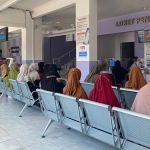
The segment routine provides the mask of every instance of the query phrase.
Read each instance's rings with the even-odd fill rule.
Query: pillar
[[[42,61],[42,52],[43,54],[42,45],[43,40],[42,37],[42,19],[41,17],[33,20],[31,17],[30,13],[27,10],[26,15],[26,27],[22,29],[22,63],[25,63],[30,64],[34,62],[34,63],[38,63],[38,62]]]
[[[76,5],[76,65],[81,71],[82,72],[81,81],[83,81],[90,72],[94,66],[95,65],[97,64],[97,0],[77,0]]]

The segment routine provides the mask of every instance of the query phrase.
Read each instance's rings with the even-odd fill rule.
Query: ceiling
[[[31,10],[42,5],[47,3],[53,0],[21,0],[21,1],[12,6],[12,7],[19,8],[27,10]]]
[[[66,9],[50,14],[51,15],[47,15],[42,18],[43,20],[43,28],[45,28],[50,27],[48,28],[55,30],[53,29],[57,29],[57,27],[61,29],[65,29],[72,28],[74,25],[75,27],[75,7],[71,7]]]
[[[146,11],[142,8],[144,7],[148,7],[147,8],[146,10],[150,10],[150,0],[98,0],[98,20],[102,20],[110,18],[119,16],[126,15],[143,11]],[[59,28],[62,30],[63,29],[65,29],[72,28],[71,24],[75,25],[76,12],[75,7],[74,5],[73,7],[67,8],[63,10],[52,13],[43,17],[43,25],[44,30],[47,30],[49,27],[49,30],[53,30],[58,27]],[[61,23],[58,23],[59,22]]]
[[[144,11],[143,7],[147,7],[146,11],[147,10],[150,10],[150,0],[98,0],[98,20],[102,20],[110,18],[119,16],[126,15],[139,12]],[[61,10],[47,15],[42,17],[43,21],[43,30],[46,31],[63,30],[72,28],[73,29],[75,25],[76,12],[75,7],[76,6],[72,6],[72,7]],[[24,9],[28,10],[32,10],[33,9],[49,2],[53,0],[20,0],[20,1],[12,5],[11,7]],[[0,0],[0,6],[6,4],[6,3],[12,1],[10,0]]]
[[[110,18],[119,16],[124,15],[126,15],[139,12],[144,11],[142,8],[145,7],[147,7],[147,10],[150,10],[150,0],[98,0],[98,20],[101,20]]]

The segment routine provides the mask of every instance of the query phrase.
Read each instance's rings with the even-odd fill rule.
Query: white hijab
[[[30,78],[33,83],[35,80],[39,80],[40,78],[40,77],[37,71],[39,70],[38,64],[36,63],[32,63],[29,67],[28,71],[29,75]]]
[[[29,79],[28,70],[28,65],[26,64],[22,64],[22,66],[20,68],[20,73],[18,74],[17,81],[23,82],[27,82],[31,79]]]

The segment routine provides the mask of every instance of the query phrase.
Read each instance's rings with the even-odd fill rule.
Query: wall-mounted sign
[[[89,16],[84,16],[86,17],[77,18],[76,21],[77,26],[76,29],[76,38],[77,42],[76,40],[77,45],[89,45],[89,30],[90,32],[89,25]]]
[[[87,57],[87,51],[83,51],[85,52],[79,52],[79,57]]]
[[[146,67],[150,68],[150,43],[145,43],[145,55]]]
[[[73,34],[67,34],[66,37],[66,42],[73,41]]]
[[[124,26],[132,25],[142,23],[150,22],[150,16],[145,16],[143,17],[135,18],[123,20],[116,22],[116,25],[117,27]]]
[[[6,27],[1,29],[0,30],[0,42],[8,41],[8,27]]]

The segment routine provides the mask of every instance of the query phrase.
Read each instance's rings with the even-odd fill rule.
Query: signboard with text
[[[6,27],[1,29],[0,30],[0,42],[8,41],[8,27]]]

